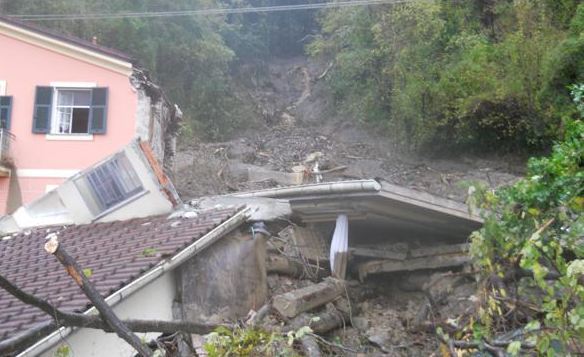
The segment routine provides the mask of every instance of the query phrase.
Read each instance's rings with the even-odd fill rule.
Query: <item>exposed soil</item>
[[[316,157],[321,170],[339,169],[323,175],[325,181],[375,178],[459,201],[466,200],[469,184],[478,181],[493,188],[514,182],[521,175],[525,162],[519,158],[481,157],[463,155],[448,158],[428,157],[401,152],[391,141],[355,118],[341,112],[331,112],[331,99],[324,93],[321,75],[326,68],[307,62],[303,57],[285,60],[274,60],[269,66],[269,76],[261,80],[254,80],[246,95],[255,102],[262,127],[242,132],[230,141],[218,143],[193,142],[183,143],[177,159],[176,187],[184,199],[224,193],[272,187],[283,184],[271,179],[251,181],[247,173],[251,170],[269,170],[277,172],[293,172],[293,168],[303,164],[308,174],[312,169]],[[477,284],[461,271],[425,271],[417,275],[387,274],[368,279],[362,283],[351,281],[347,293],[351,306],[350,321],[343,327],[323,336],[329,341],[340,344],[347,349],[332,348],[325,355],[370,356],[422,356],[439,355],[440,345],[435,333],[437,326],[446,329],[451,325],[465,326],[469,321],[452,320],[451,317],[464,316],[472,309]],[[272,296],[313,284],[308,280],[302,280],[271,274],[267,281]],[[308,175],[304,182],[314,182],[315,177]]]
[[[280,172],[291,172],[293,167],[302,164],[309,155],[317,153],[320,171],[346,166],[346,168],[323,176],[325,181],[364,178],[375,178],[460,201],[465,201],[468,183],[478,181],[493,188],[511,183],[522,173],[524,162],[521,158],[503,157],[479,157],[467,155],[446,158],[442,157],[426,157],[402,152],[385,136],[379,135],[375,129],[361,123],[359,119],[339,111],[333,112],[330,98],[323,89],[323,79],[319,79],[326,68],[307,62],[306,58],[301,58],[275,60],[269,64],[268,76],[250,81],[246,86],[246,97],[255,102],[262,127],[242,132],[229,141],[220,143],[190,142],[183,143],[177,157],[177,173],[175,183],[179,192],[185,199],[235,191],[250,190],[277,186],[278,182],[271,180],[251,182],[243,172],[259,167]]]

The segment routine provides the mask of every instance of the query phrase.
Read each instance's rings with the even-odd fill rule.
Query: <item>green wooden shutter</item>
[[[49,133],[50,129],[52,110],[52,106],[53,88],[51,87],[37,86],[36,88],[35,103],[33,116],[33,120],[32,133]]]
[[[0,129],[5,129],[10,130],[10,125],[12,105],[12,97],[10,96],[0,96]]]
[[[89,122],[89,133],[94,134],[105,134],[107,125],[107,116],[108,88],[102,87],[92,88],[92,99]]]

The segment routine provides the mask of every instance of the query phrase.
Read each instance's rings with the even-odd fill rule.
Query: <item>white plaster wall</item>
[[[121,319],[145,319],[172,320],[172,304],[175,297],[176,287],[173,272],[168,272],[130,296],[114,307],[114,311]],[[135,355],[135,351],[123,340],[112,333],[106,333],[100,330],[90,329],[78,329],[68,336],[62,342],[43,352],[33,352],[30,356],[39,355],[45,357],[53,357],[58,348],[65,344],[70,347],[71,357],[130,357]],[[147,342],[160,335],[158,332],[148,334],[137,334],[142,339]]]

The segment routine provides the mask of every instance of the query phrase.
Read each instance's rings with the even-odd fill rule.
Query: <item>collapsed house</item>
[[[10,214],[20,207],[35,200],[94,162],[115,152],[135,138],[149,142],[155,155],[167,173],[172,173],[179,124],[183,115],[177,105],[170,102],[159,86],[151,81],[146,71],[137,64],[137,60],[124,53],[98,44],[98,39],[87,41],[4,16],[0,15],[0,47],[6,55],[0,56],[0,214]]]
[[[423,285],[432,279],[431,274],[444,269],[459,271],[469,262],[466,241],[470,232],[481,226],[481,220],[468,212],[465,205],[374,180],[360,180],[287,187],[198,199],[172,213],[135,219],[59,227],[32,228],[4,238],[0,243],[0,274],[25,290],[50,301],[58,308],[92,314],[94,310],[82,293],[53,258],[41,250],[45,237],[54,232],[83,268],[91,270],[89,279],[121,318],[181,321],[213,326],[249,318],[252,325],[286,333],[307,325],[316,333],[323,334],[359,329],[368,334],[371,346],[359,344],[362,352],[368,353],[372,347],[385,352],[392,348],[385,333],[403,323],[395,319],[390,321],[394,326],[380,324],[365,318],[367,314],[361,305],[367,303],[367,291],[387,283],[396,272],[402,283]],[[0,353],[51,356],[64,342],[76,355],[127,355],[132,348],[113,334],[86,328],[60,328],[39,310],[17,300],[0,289]],[[347,248],[340,257],[342,264],[331,264],[331,239],[339,230],[339,217],[346,217],[344,232]],[[188,353],[200,347],[205,331],[187,336]],[[306,354],[317,357],[319,349],[308,336],[301,341]],[[377,315],[388,308],[382,304],[374,304]],[[426,313],[418,297],[410,299]],[[147,334],[144,339],[154,338],[157,334]],[[424,322],[426,314],[416,318]],[[338,279],[327,278],[332,272]]]
[[[181,202],[171,182],[160,166],[152,150],[147,142],[136,140],[119,151],[71,177],[54,189],[28,204],[19,208],[12,215],[0,217],[0,233],[8,234],[39,226],[83,224],[130,219],[168,213]]]

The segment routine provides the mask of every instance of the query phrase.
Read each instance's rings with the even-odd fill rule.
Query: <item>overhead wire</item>
[[[293,11],[316,9],[338,8],[362,6],[389,4],[396,4],[410,2],[413,0],[347,0],[345,1],[333,1],[309,4],[289,5],[264,6],[260,7],[224,8],[189,10],[146,12],[131,12],[80,14],[52,14],[4,15],[10,17],[17,18],[24,21],[48,21],[71,20],[88,20],[111,19],[138,18],[174,17],[185,16],[220,15],[236,14]]]

